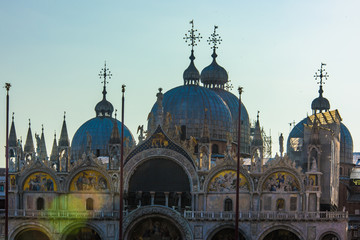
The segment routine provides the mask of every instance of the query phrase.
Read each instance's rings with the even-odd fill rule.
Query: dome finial
[[[212,63],[210,65],[203,69],[201,73],[201,81],[204,85],[204,87],[211,88],[219,88],[224,89],[225,85],[228,81],[228,75],[225,69],[217,64],[216,60],[217,54],[216,55],[216,50],[221,42],[222,40],[220,36],[216,33],[218,26],[214,25],[214,32],[212,33],[207,41],[209,45],[213,45],[210,48],[213,49],[213,54],[211,55],[213,59]]]
[[[219,44],[221,44],[222,39],[221,38],[219,35],[219,34],[216,33],[216,28],[217,30],[218,26],[214,25],[214,31],[211,35],[207,41],[209,45],[212,45],[213,52],[212,56],[215,62],[216,56],[217,58],[216,49],[217,49]]]
[[[12,112],[12,122],[14,122],[14,112]]]
[[[322,96],[323,91],[322,87],[325,82],[323,81],[327,80],[327,76],[328,78],[329,76],[323,67],[327,65],[325,63],[321,63],[321,68],[317,70],[319,71],[317,72],[316,72],[314,76],[316,81],[319,81],[316,83],[320,85],[319,94],[319,96]],[[319,72],[319,74],[317,73]]]
[[[330,105],[329,101],[325,98],[323,96],[323,88],[322,88],[325,83],[324,81],[327,80],[327,79],[329,76],[323,67],[327,65],[323,63],[321,63],[321,68],[316,72],[314,76],[316,81],[319,81],[316,83],[320,85],[319,90],[319,97],[313,100],[312,105],[313,114],[317,112],[317,111],[322,112],[323,110],[327,111],[330,109]]]
[[[194,46],[197,46],[197,42],[200,42],[201,37],[199,32],[196,35],[197,30],[195,29],[194,28],[194,22],[192,19],[190,22],[191,25],[191,29],[187,31],[190,34],[185,34],[185,38],[184,36],[183,38],[188,45],[189,46],[191,46],[191,54],[189,58],[191,61],[189,67],[185,70],[183,74],[184,84],[186,85],[193,84],[198,85],[200,77],[199,71],[196,68],[194,64],[195,57],[194,56]]]
[[[106,99],[106,94],[107,94],[106,90],[107,78],[110,79],[111,79],[112,74],[110,73],[112,72],[108,70],[110,69],[106,67],[106,62],[105,60],[104,68],[102,68],[99,74],[100,79],[104,79],[102,80],[104,81],[100,82],[104,84],[103,89],[103,99]]]

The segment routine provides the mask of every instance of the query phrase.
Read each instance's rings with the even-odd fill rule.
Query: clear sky
[[[195,63],[199,71],[211,63],[211,50],[206,41],[216,24],[223,40],[218,50],[218,63],[226,69],[234,87],[234,94],[238,85],[244,86],[243,101],[252,120],[256,119],[256,114],[259,109],[261,124],[267,133],[271,130],[273,141],[273,153],[278,152],[278,137],[282,132],[286,139],[290,129],[289,122],[298,122],[311,113],[311,101],[318,96],[318,86],[313,76],[322,61],[327,64],[326,69],[330,76],[324,87],[324,96],[330,101],[331,109],[339,109],[343,122],[352,133],[355,151],[360,151],[360,112],[358,107],[360,48],[360,2],[356,0],[334,1],[330,0],[242,1],[237,0],[217,1],[208,0],[194,1],[145,0],[123,1],[78,1],[18,0],[0,2],[0,77],[2,87],[7,81],[13,85],[10,91],[10,111],[14,112],[17,135],[25,141],[30,117],[33,132],[41,133],[41,124],[44,124],[48,155],[50,155],[54,132],[60,133],[64,111],[66,111],[68,131],[71,139],[82,123],[95,116],[94,107],[102,98],[102,85],[98,75],[106,59],[113,76],[109,81],[107,98],[117,109],[121,109],[121,85],[126,83],[126,112],[125,123],[137,139],[136,130],[138,125],[146,124],[147,116],[156,99],[157,88],[162,87],[165,91],[183,84],[182,74],[189,64],[190,49],[182,38],[190,27],[189,21],[194,19],[195,26],[204,38],[195,49]],[[6,91],[2,88],[0,103],[0,145],[5,147],[5,107]],[[0,152],[0,168],[5,166],[5,152],[3,147]]]

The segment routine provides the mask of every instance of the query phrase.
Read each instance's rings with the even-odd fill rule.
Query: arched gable
[[[20,192],[27,191],[35,191],[54,192],[61,190],[61,187],[56,176],[54,171],[48,168],[44,167],[39,167],[41,168],[35,168],[29,169],[20,175],[19,180],[19,190]]]
[[[226,193],[231,192],[236,192],[235,184],[236,186],[236,167],[231,165],[225,165],[218,167],[214,168],[208,175],[204,183],[204,189],[208,192],[222,192]],[[239,178],[240,182],[239,183],[240,191],[246,191],[244,192],[250,191],[250,192],[254,191],[254,184],[251,178],[244,168],[240,168],[239,174]]]
[[[179,153],[170,149],[160,148],[155,149],[149,149],[141,152],[137,154],[127,161],[124,167],[124,190],[127,190],[129,186],[129,182],[131,177],[139,166],[145,162],[155,158],[159,158],[168,159],[169,161],[173,161],[179,165],[184,171],[188,177],[190,183],[191,191],[195,191],[198,187],[198,176],[196,172],[195,167],[191,164],[189,160]]]
[[[66,181],[65,186],[66,191],[73,192],[99,192],[114,191],[114,186],[112,186],[112,182],[107,172],[100,168],[95,166],[84,166],[76,169],[69,175]]]

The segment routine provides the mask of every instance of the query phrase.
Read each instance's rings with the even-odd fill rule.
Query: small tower
[[[111,136],[109,142],[109,169],[113,170],[117,170],[119,169],[121,145],[121,139],[119,131],[116,116],[117,118],[117,110],[115,110],[115,119],[113,119],[114,122],[112,131]]]
[[[207,113],[208,109],[205,108],[204,111],[205,111],[204,118],[204,123],[200,140],[198,142],[198,152],[199,166],[200,170],[210,170],[211,168],[211,150],[210,133],[208,125],[208,117]]]
[[[19,171],[20,167],[20,160],[22,156],[22,149],[20,141],[18,142],[16,135],[15,125],[14,120],[14,114],[13,112],[12,118],[12,122],[10,130],[9,139],[9,170],[10,172],[14,172]]]
[[[70,162],[69,163],[70,155],[70,147],[68,134],[67,130],[66,119],[66,112],[64,112],[64,118],[60,136],[58,147],[59,159],[60,165],[60,169],[59,169],[61,172],[65,172],[69,170],[69,166]]]
[[[54,133],[54,139],[52,147],[52,149],[50,157],[50,161],[52,168],[58,171],[59,169],[59,155],[57,143],[56,137],[56,133]]]
[[[263,149],[264,151],[263,145],[263,141],[259,119],[259,112],[260,114],[259,110],[257,114],[257,119],[255,123],[254,132],[254,134],[251,145],[251,168],[252,172],[260,172],[262,171],[263,161]]]
[[[27,165],[31,163],[31,162],[35,160],[35,155],[36,157],[34,146],[32,134],[31,127],[31,123],[29,118],[29,126],[26,140],[24,148],[24,152],[25,164]]]
[[[320,211],[321,184],[321,177],[322,173],[320,171],[321,148],[319,127],[318,120],[316,115],[314,115],[314,119],[312,125],[310,140],[308,147],[307,153],[308,157],[307,165],[306,180],[305,185],[306,183],[306,199],[308,199],[307,204],[307,211],[311,212]]]

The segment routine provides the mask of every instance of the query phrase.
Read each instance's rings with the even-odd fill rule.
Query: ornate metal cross
[[[209,45],[214,45],[211,48],[215,50],[215,49],[219,48],[216,46],[220,44],[222,40],[220,36],[216,33],[216,29],[219,27],[215,25],[214,27],[214,31],[211,35],[207,41]]]
[[[324,81],[325,79],[326,81],[329,76],[323,67],[323,66],[327,66],[325,65],[327,64],[321,63],[321,67],[322,68],[318,69],[318,72],[316,72],[314,76],[315,77],[315,81],[316,80],[320,79],[319,80],[317,83],[321,86],[326,83]],[[319,74],[317,73],[319,72]]]
[[[106,83],[109,83],[106,80],[106,78],[111,79],[112,74],[110,73],[112,72],[108,70],[110,69],[106,67],[106,62],[105,60],[104,68],[102,68],[99,74],[100,79],[104,78],[102,79],[105,79],[100,83],[104,83],[104,87],[106,87]]]
[[[199,35],[201,34],[199,33],[196,34],[197,30],[195,29],[194,28],[194,21],[192,20],[191,19],[190,23],[192,27],[191,28],[188,32],[190,34],[185,34],[185,38],[184,36],[183,38],[188,45],[192,47],[192,51],[195,45],[196,46],[197,46],[197,42],[200,42],[200,39],[203,37]],[[189,44],[188,42],[189,40]]]

